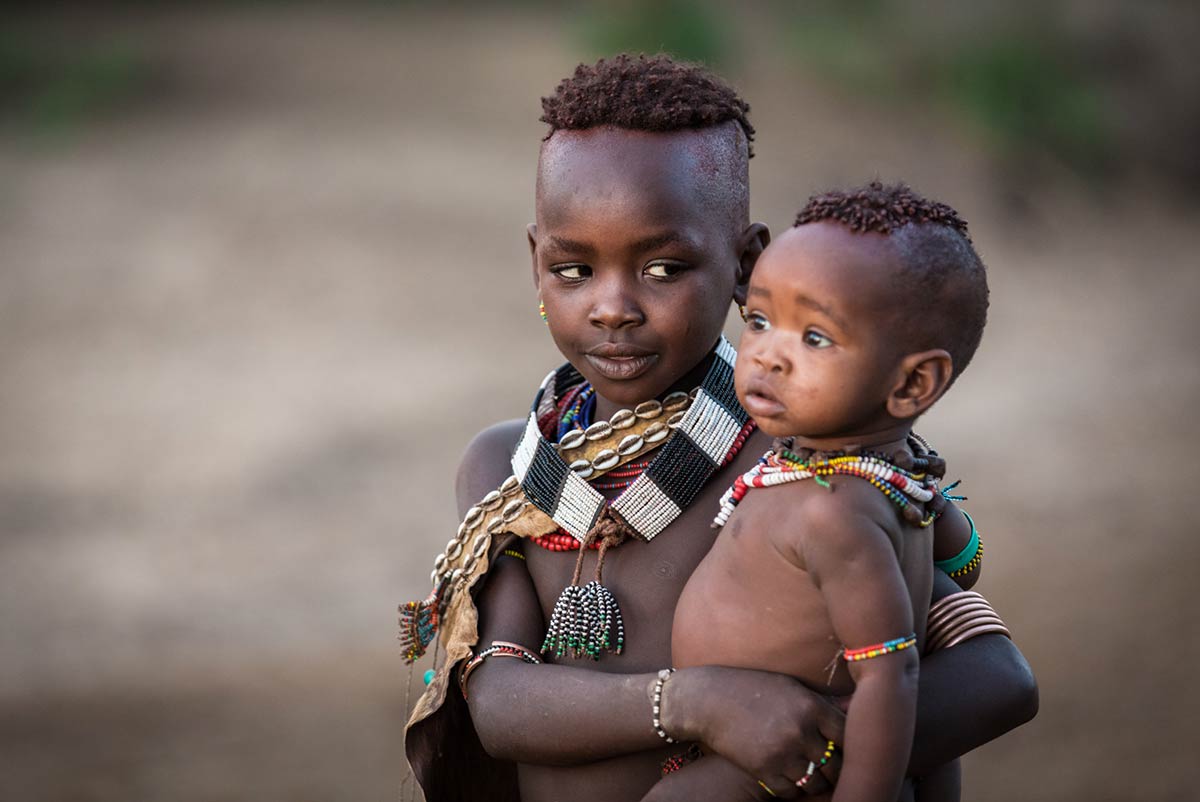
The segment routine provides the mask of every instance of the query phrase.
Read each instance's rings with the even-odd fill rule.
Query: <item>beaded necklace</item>
[[[560,395],[584,381],[582,375],[568,363],[546,377],[536,397],[524,433],[512,457],[513,470],[528,500],[583,543],[606,513],[636,537],[648,541],[662,531],[690,504],[709,477],[716,471],[749,418],[737,402],[733,384],[733,364],[737,353],[722,336],[712,354],[710,367],[694,401],[675,427],[675,434],[646,469],[620,496],[610,502],[572,469],[544,435],[538,421],[555,414]]]
[[[710,366],[693,402],[674,424],[675,431],[647,467],[611,502],[586,481],[596,466],[584,464],[578,473],[546,439],[542,423],[558,417],[558,407],[566,393],[584,382],[582,375],[569,363],[548,375],[534,400],[525,431],[512,457],[513,470],[527,499],[579,542],[580,550],[571,584],[564,589],[554,607],[541,651],[597,659],[604,650],[620,654],[625,640],[620,608],[611,592],[600,583],[606,551],[632,535],[648,542],[664,530],[694,499],[706,481],[722,466],[750,419],[737,401],[733,383],[734,348],[721,336],[711,356]],[[585,550],[594,542],[600,543],[595,578],[583,586],[579,584]],[[570,432],[588,437],[589,427],[581,432]]]
[[[422,654],[443,623],[472,608],[469,590],[488,569],[493,538],[508,534],[529,538],[552,550],[579,550],[574,576],[555,606],[542,651],[596,658],[605,650],[620,653],[624,642],[623,625],[616,600],[600,582],[606,551],[631,536],[647,541],[658,535],[690,504],[714,472],[734,458],[755,427],[737,401],[733,383],[734,348],[722,336],[709,356],[705,380],[692,393],[678,392],[616,412],[610,419],[587,423],[594,413],[594,393],[589,395],[582,375],[569,363],[550,373],[541,385],[512,459],[514,474],[467,511],[457,531],[435,560],[430,577],[433,587],[427,599],[400,607],[400,638],[409,662]],[[611,501],[588,483],[652,451],[659,452],[636,476],[613,477],[631,482]],[[581,587],[579,581],[584,555],[593,546],[599,552],[594,580]],[[455,660],[467,646],[456,641]]]
[[[831,487],[825,477],[836,475],[856,476],[868,482],[893,503],[908,522],[923,528],[933,524],[941,510],[943,497],[938,491],[938,481],[944,473],[944,463],[935,453],[913,456],[902,450],[889,459],[882,455],[867,453],[858,455],[832,454],[822,458],[807,449],[800,455],[785,447],[766,453],[752,469],[736,479],[732,487],[721,497],[721,508],[713,522],[714,529],[722,527],[751,488],[760,488],[809,479],[826,488]]]
[[[564,396],[562,404],[564,408],[558,425],[556,441],[561,441],[562,437],[568,432],[575,429],[585,429],[591,422],[595,410],[596,398],[594,389],[589,382],[572,389]]]

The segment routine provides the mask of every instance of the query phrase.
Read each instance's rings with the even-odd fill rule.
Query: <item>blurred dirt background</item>
[[[1197,175],[1197,13],[1184,4],[873,3],[794,7],[786,3],[582,5],[565,14],[545,5],[139,3],[122,7],[8,10],[0,30],[0,800],[392,800],[400,793],[406,675],[394,640],[395,604],[425,594],[430,561],[453,529],[452,472],[471,434],[492,421],[523,415],[534,386],[557,359],[537,317],[525,242],[541,126],[539,100],[579,61],[628,46],[707,59],[744,91],[760,134],[752,167],[753,215],[780,230],[809,192],[843,182],[903,178],[964,212],[991,272],[993,311],[981,355],[921,430],[950,457],[988,543],[982,589],[1006,618],[1041,681],[1042,710],[1035,722],[967,757],[966,800],[1195,799],[1199,646],[1192,588],[1200,557],[1189,460],[1198,450],[1194,413],[1200,400]]]

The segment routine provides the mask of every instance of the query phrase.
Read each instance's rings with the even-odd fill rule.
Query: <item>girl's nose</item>
[[[641,306],[634,294],[630,292],[625,282],[617,280],[595,283],[597,294],[589,314],[589,321],[595,326],[614,330],[644,324],[645,315]]]

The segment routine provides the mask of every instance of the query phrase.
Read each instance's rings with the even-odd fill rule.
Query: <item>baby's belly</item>
[[[719,665],[766,670],[795,676],[821,692],[838,694],[851,692],[853,686],[845,669],[839,665],[831,681],[829,671],[841,646],[835,640],[823,600],[806,572],[787,562],[766,540],[743,535],[735,544],[727,532],[722,534],[687,583],[677,605],[672,632],[672,661],[674,666]]]

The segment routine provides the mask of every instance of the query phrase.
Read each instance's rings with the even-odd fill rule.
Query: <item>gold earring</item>
[[[746,311],[746,307],[742,304],[737,304],[738,308],[741,318],[744,322],[747,321]]]

